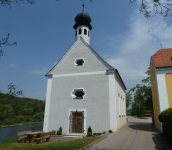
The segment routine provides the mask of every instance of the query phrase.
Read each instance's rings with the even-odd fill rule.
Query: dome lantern
[[[90,25],[91,21],[91,18],[88,13],[85,13],[84,10],[84,6],[85,6],[83,3],[82,7],[83,5],[83,9],[81,13],[78,13],[76,17],[75,18],[75,22],[76,22],[74,26],[73,27],[76,31],[75,40],[77,40],[78,36],[81,36],[89,45],[90,43],[90,31],[92,28],[91,23]]]

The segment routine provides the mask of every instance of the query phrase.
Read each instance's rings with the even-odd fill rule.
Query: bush
[[[160,113],[158,117],[159,121],[162,122],[163,126],[163,131],[165,135],[170,142],[172,142],[172,108],[169,108],[165,110]]]
[[[107,133],[105,132],[107,131],[103,131],[103,134]]]
[[[169,108],[165,110],[160,113],[158,117],[159,121],[166,124],[168,126],[172,126],[172,108]]]
[[[61,127],[59,129],[62,133],[62,127]]]
[[[56,130],[52,130],[52,135],[55,135],[56,134]]]
[[[112,130],[109,130],[109,133],[113,133]]]
[[[58,130],[57,133],[57,135],[62,135],[62,131],[60,130]]]
[[[90,125],[88,128],[88,132],[91,132],[92,134],[92,130]]]
[[[92,132],[88,132],[87,135],[88,136],[92,136]]]

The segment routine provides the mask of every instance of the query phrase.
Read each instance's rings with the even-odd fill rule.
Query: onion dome
[[[80,26],[84,25],[88,27],[89,27],[89,28],[91,31],[92,27],[90,23],[91,22],[91,18],[88,13],[85,13],[84,10],[84,6],[85,6],[83,3],[83,9],[82,13],[78,13],[76,17],[75,18],[75,22],[76,22],[74,26],[72,27],[76,30],[77,27]]]

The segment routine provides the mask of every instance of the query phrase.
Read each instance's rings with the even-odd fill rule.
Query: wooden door
[[[83,131],[83,113],[81,112],[73,112],[72,115],[72,132],[75,133],[82,133]]]

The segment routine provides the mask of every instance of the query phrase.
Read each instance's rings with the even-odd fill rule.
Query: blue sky
[[[0,38],[6,37],[9,32],[10,34],[9,42],[14,42],[15,41],[19,44],[16,46],[3,46],[4,55],[0,60],[0,89],[3,93],[7,93],[8,91],[7,85],[11,83],[15,84],[18,90],[22,90],[24,94],[23,97],[35,98],[44,100],[46,96],[47,79],[45,75],[60,59],[72,45],[75,41],[75,31],[73,28],[75,16],[82,11],[82,2],[78,0],[68,1],[70,0],[61,0],[57,2],[54,0],[36,0],[36,4],[32,5],[26,3],[12,3],[11,7],[0,5],[0,11],[2,15],[0,17]],[[146,71],[150,61],[150,56],[160,49],[160,42],[163,48],[171,48],[172,38],[172,30],[171,21],[158,15],[154,15],[149,19],[144,18],[144,15],[139,14],[140,4],[140,0],[134,3],[129,5],[129,0],[107,0],[94,0],[92,3],[88,0],[85,3],[85,12],[91,16],[92,20],[91,24],[93,27],[90,34],[90,45],[101,57],[118,70],[127,88],[129,89],[141,81],[145,76],[144,72]],[[151,3],[147,6],[151,8]]]

